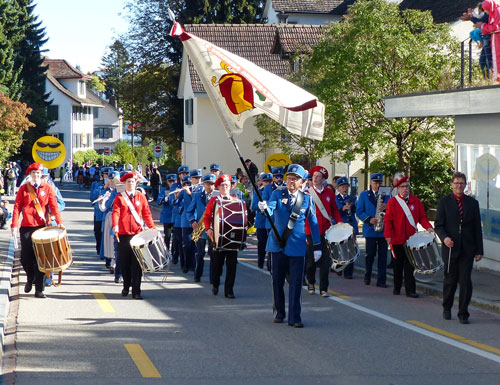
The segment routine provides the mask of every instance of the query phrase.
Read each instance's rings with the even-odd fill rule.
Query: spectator
[[[494,46],[497,58],[496,56],[495,60],[496,66],[492,67],[493,75],[493,80],[498,80],[498,69],[500,65],[498,58],[498,50],[500,47],[500,36],[492,35],[495,32],[499,30],[500,26],[500,5],[493,0],[485,0],[481,6],[485,13],[489,15],[487,23],[479,21],[474,24],[474,28],[480,28],[482,35],[490,35],[491,41],[490,46],[490,55],[493,50],[491,47]],[[492,64],[493,62],[493,56],[492,58]],[[483,42],[483,47],[485,45]]]
[[[157,202],[158,196],[160,191],[161,183],[161,176],[159,171],[158,168],[153,168],[153,171],[151,175],[150,182],[151,187],[152,191],[152,194],[154,202]]]
[[[249,171],[249,177],[253,179],[254,181],[257,179],[258,173],[259,172],[257,167],[250,159],[246,159],[245,162],[246,165]]]

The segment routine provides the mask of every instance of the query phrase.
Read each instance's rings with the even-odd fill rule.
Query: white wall
[[[94,138],[94,149],[104,149],[104,147],[113,147],[116,142],[122,140],[123,136],[123,122],[121,117],[115,109],[110,105],[106,102],[104,102],[104,108],[99,108],[98,118],[94,118],[94,127],[112,127],[112,137],[107,139],[98,138]]]

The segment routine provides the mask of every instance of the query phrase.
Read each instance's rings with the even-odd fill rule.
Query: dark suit
[[[464,217],[462,223],[457,203],[453,193],[439,199],[435,223],[435,230],[442,242],[442,256],[444,263],[443,308],[449,311],[453,304],[454,296],[458,282],[460,285],[458,318],[469,318],[468,308],[472,295],[471,273],[475,255],[483,255],[483,249],[482,232],[479,205],[475,199],[468,196],[464,196]],[[450,256],[449,249],[444,243],[445,237],[450,237],[454,243]],[[447,263],[450,257],[449,269]]]

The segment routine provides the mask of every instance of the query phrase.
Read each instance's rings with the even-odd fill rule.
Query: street
[[[256,268],[256,248],[254,239],[240,255],[236,279],[234,300],[212,295],[208,278],[208,259],[201,283],[194,283],[192,273],[182,274],[179,265],[173,265],[165,284],[160,273],[147,275],[142,285],[143,301],[121,296],[121,284],[117,284],[96,255],[91,210],[87,192],[72,185],[65,185],[61,191],[67,204],[63,216],[73,250],[74,264],[64,273],[62,286],[46,288],[47,299],[38,299],[23,292],[26,277],[22,271],[19,277],[19,306],[16,342],[17,357],[12,365],[16,384],[144,384],[155,383],[178,384],[377,384],[495,384],[500,374],[500,315],[471,307],[471,325],[462,325],[457,321],[455,304],[450,322],[443,319],[440,299],[422,293],[418,299],[392,295],[392,289],[364,285],[360,274],[353,280],[347,280],[330,273],[330,298],[303,293],[302,316],[305,328],[297,329],[273,322],[271,282],[269,272]]]

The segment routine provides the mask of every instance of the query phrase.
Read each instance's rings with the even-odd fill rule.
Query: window
[[[79,95],[85,96],[86,94],[85,81],[81,80],[79,80],[78,85],[78,91]]]
[[[82,121],[90,121],[91,117],[91,108],[89,107],[75,106],[72,107],[72,112],[73,120]]]
[[[106,127],[94,127],[94,138],[99,139],[107,139],[112,138],[112,128]]]
[[[99,116],[99,108],[95,107],[93,107],[93,113],[94,119],[97,119]]]
[[[188,125],[192,125],[193,123],[193,99],[186,99],[185,102],[185,124]]]
[[[58,119],[58,105],[51,105],[47,107],[47,116],[50,121],[57,121]]]
[[[81,134],[73,134],[73,146],[74,148],[78,148],[82,147],[81,142]]]

